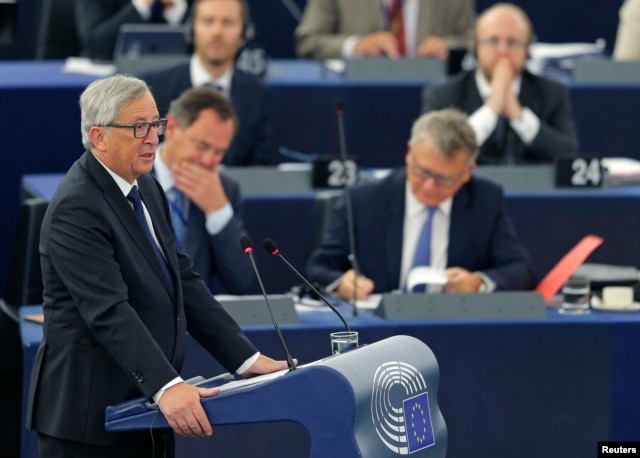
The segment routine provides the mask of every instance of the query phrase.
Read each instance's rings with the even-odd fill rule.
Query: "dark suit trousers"
[[[172,430],[153,430],[153,438],[149,431],[141,431],[136,433],[131,446],[118,446],[112,447],[87,444],[56,438],[38,433],[39,457],[44,458],[175,458],[175,439]]]

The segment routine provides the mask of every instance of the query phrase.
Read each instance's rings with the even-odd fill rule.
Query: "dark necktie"
[[[151,10],[150,23],[161,23],[165,22],[163,13],[164,7],[161,0],[155,0],[151,6]]]
[[[216,84],[213,82],[208,82],[202,85],[205,87],[209,87],[216,90],[222,94],[224,95],[224,88],[220,85]]]
[[[185,197],[183,193],[176,188],[172,188],[171,193],[171,197],[169,198],[169,202],[171,210],[171,217],[178,244],[178,249],[182,251],[184,244],[184,239],[187,223],[187,216],[185,213]]]
[[[514,161],[511,138],[510,127],[508,118],[503,115],[499,116],[495,131],[495,136],[498,149],[502,155],[501,163],[508,165],[513,165]]]
[[[403,0],[391,0],[388,11],[388,26],[389,30],[396,38],[399,53],[403,56],[406,55],[405,40],[405,30],[403,16]]]
[[[411,269],[420,266],[431,266],[431,243],[433,219],[434,214],[437,207],[427,207],[427,217],[423,225],[416,249]],[[421,284],[415,286],[411,292],[426,292],[426,285]]]
[[[137,219],[143,230],[161,266],[169,286],[175,288],[174,282],[165,259],[152,235],[146,220],[140,194],[138,190],[137,186],[133,186],[130,192],[127,196],[127,198],[133,205],[133,209]]]

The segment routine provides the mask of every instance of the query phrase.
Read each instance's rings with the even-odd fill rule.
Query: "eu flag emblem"
[[[426,392],[404,400],[403,405],[405,423],[409,454],[433,445],[435,441],[431,419],[429,409],[428,394]]]

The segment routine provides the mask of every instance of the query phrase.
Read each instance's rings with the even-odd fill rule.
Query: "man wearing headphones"
[[[185,89],[207,85],[218,89],[231,100],[239,122],[239,127],[224,157],[224,164],[233,166],[256,165],[267,165],[271,163],[273,135],[272,118],[273,107],[270,92],[264,84],[253,76],[234,67],[237,54],[250,35],[251,28],[249,10],[246,0],[194,0],[192,8],[192,35],[194,50],[190,61],[167,68],[148,72],[139,76],[151,86],[161,115],[166,114],[171,101],[179,97]]]
[[[533,29],[530,20],[524,11],[515,5],[507,3],[498,3],[486,10],[477,20],[475,33],[475,47],[477,59],[477,67],[475,71],[462,72],[443,84],[425,88],[422,95],[422,112],[426,113],[448,107],[454,107],[468,114],[470,123],[475,132],[481,150],[477,162],[483,164],[549,163],[561,157],[575,157],[578,151],[578,143],[567,89],[560,84],[528,72],[524,67],[533,34]]]

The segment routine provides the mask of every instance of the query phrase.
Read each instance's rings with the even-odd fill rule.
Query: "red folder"
[[[558,292],[569,278],[587,258],[603,241],[601,237],[593,235],[587,235],[575,246],[559,261],[536,287],[536,291],[542,294],[545,302],[547,302]]]

